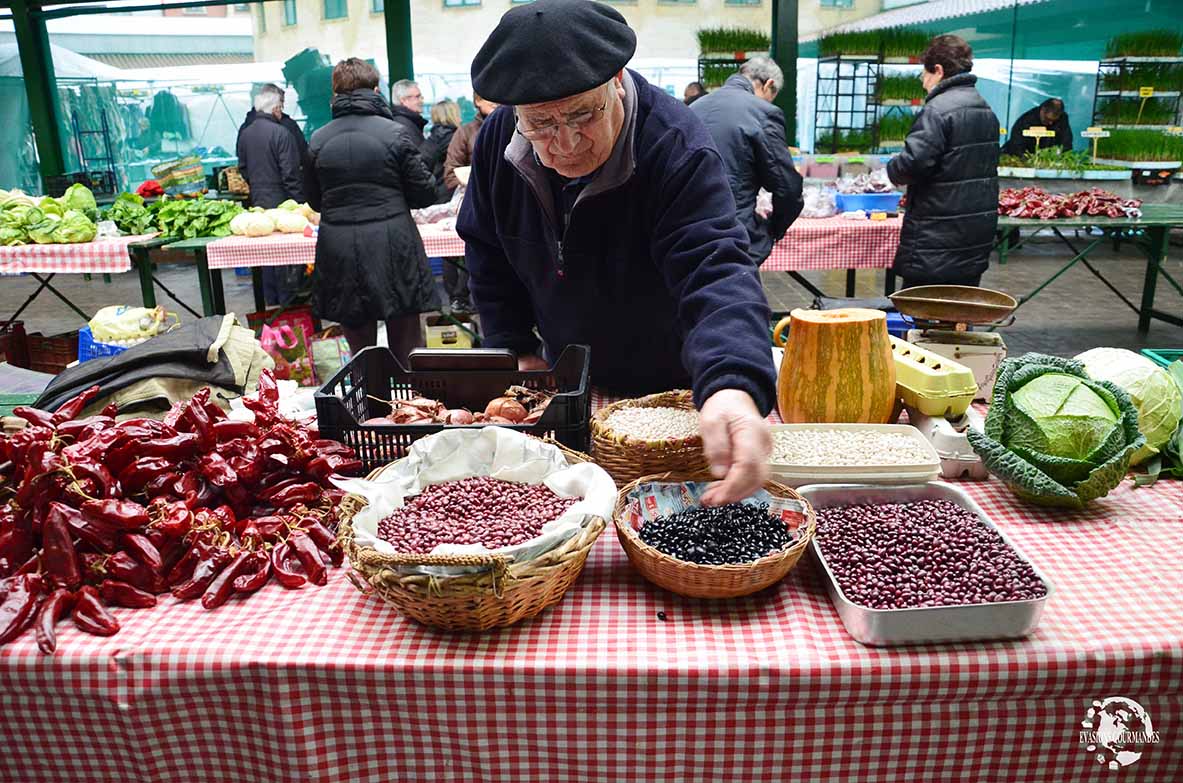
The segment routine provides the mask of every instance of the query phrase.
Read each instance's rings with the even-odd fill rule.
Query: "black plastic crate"
[[[405,456],[410,446],[418,439],[448,429],[446,425],[428,424],[364,426],[361,422],[390,413],[383,399],[413,399],[416,395],[438,400],[450,408],[467,408],[476,412],[514,384],[533,389],[554,389],[558,391],[537,423],[530,425],[499,425],[541,437],[551,437],[573,450],[588,450],[591,392],[589,378],[590,347],[575,345],[567,347],[550,370],[526,372],[515,370],[409,370],[403,367],[388,349],[373,347],[361,351],[314,395],[321,437],[336,440],[353,448],[368,472]]]

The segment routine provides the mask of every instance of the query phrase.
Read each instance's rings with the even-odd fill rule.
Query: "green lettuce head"
[[[61,220],[60,216],[47,212],[39,222],[28,224],[27,231],[30,239],[37,244],[51,244],[55,243],[54,232]]]
[[[1034,353],[1003,361],[995,384],[993,400],[982,432],[968,431],[969,442],[989,471],[1002,480],[1021,498],[1042,505],[1080,508],[1119,485],[1129,467],[1132,455],[1147,442],[1138,429],[1137,411],[1126,392],[1110,382],[1091,380],[1080,362]]]
[[[51,197],[46,196],[39,201],[37,207],[46,215],[54,215],[61,217],[65,211],[57,200]]]
[[[9,227],[0,227],[0,246],[10,246],[27,244],[27,236],[22,229]]]
[[[53,231],[53,242],[60,244],[84,243],[93,240],[97,232],[97,227],[85,214],[76,210],[68,210]]]
[[[98,209],[96,200],[92,192],[84,185],[76,183],[68,188],[59,201],[64,207],[64,211],[75,210],[80,212],[92,221],[98,218]]]

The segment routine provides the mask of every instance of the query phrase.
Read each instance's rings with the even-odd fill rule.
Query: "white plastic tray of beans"
[[[793,464],[770,461],[770,470],[776,480],[794,487],[812,484],[846,483],[869,484],[913,484],[926,482],[939,477],[941,469],[941,460],[933,444],[911,425],[890,424],[810,423],[772,425],[774,444],[777,432],[788,431],[823,431],[868,432],[883,434],[898,434],[912,439],[927,458],[922,462],[912,464],[820,465]]]
[[[972,512],[985,524],[998,532],[1007,545],[1030,565],[1048,591],[1042,599],[899,609],[874,609],[857,604],[847,599],[830,569],[815,537],[811,544],[812,553],[819,566],[827,591],[847,631],[857,641],[868,646],[890,646],[928,643],[977,641],[1020,638],[1029,635],[1037,626],[1047,600],[1053,593],[1053,584],[991,521],[977,504],[961,490],[945,483],[931,482],[925,484],[893,487],[856,485],[817,485],[801,487],[798,491],[816,509],[837,506],[914,502],[924,500],[948,500]]]

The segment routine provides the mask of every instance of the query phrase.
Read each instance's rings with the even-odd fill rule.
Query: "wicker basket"
[[[624,400],[604,407],[595,413],[591,420],[591,451],[593,459],[609,473],[619,486],[644,476],[664,473],[683,474],[698,474],[708,470],[701,436],[683,439],[659,441],[646,441],[616,434],[606,424],[608,417],[615,411],[631,407],[663,407],[696,410],[690,391],[680,390],[651,395],[637,399]]]
[[[241,174],[237,166],[230,166],[219,171],[218,180],[218,189],[232,194],[241,195],[249,195],[250,190],[249,185]]]
[[[724,599],[745,596],[767,588],[780,581],[799,562],[816,532],[816,512],[793,488],[770,480],[763,485],[772,496],[800,500],[807,505],[806,522],[798,529],[799,539],[788,548],[749,563],[730,565],[702,565],[681,560],[666,554],[643,542],[637,531],[625,518],[626,498],[640,483],[691,480],[711,480],[706,474],[687,477],[666,474],[644,477],[625,486],[619,493],[614,517],[618,538],[633,566],[650,582],[679,595],[696,598]]]
[[[338,535],[354,572],[350,576],[362,592],[376,594],[407,617],[429,626],[454,631],[479,631],[513,624],[533,617],[560,600],[579,575],[592,546],[607,525],[601,518],[590,519],[581,532],[557,547],[529,560],[515,563],[505,556],[481,555],[456,556],[411,554],[386,555],[355,543],[351,519],[365,504],[364,499],[351,495],[341,505],[341,523]],[[409,565],[456,566],[482,566],[479,572],[454,576],[398,573],[394,568]],[[563,451],[570,465],[588,461],[587,457],[551,442]],[[385,468],[369,474],[374,480]]]

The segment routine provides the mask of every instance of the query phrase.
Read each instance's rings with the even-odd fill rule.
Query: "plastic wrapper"
[[[667,517],[701,505],[701,498],[712,484],[708,482],[690,482],[674,483],[646,482],[639,485],[629,493],[626,504],[625,517],[629,524],[638,530],[643,524],[663,517]],[[778,498],[762,489],[740,502],[745,505],[768,505],[770,514],[784,520],[791,531],[795,532],[806,520],[808,505],[803,501],[792,498]]]
[[[803,193],[804,207],[799,217],[804,218],[825,218],[833,216],[838,213],[835,196],[835,191],[831,188],[824,188],[816,186],[805,186]]]
[[[888,193],[893,191],[894,187],[889,179],[885,168],[880,168],[867,173],[859,174],[853,177],[845,176],[838,181],[837,188],[839,193],[852,195],[874,193]]]

